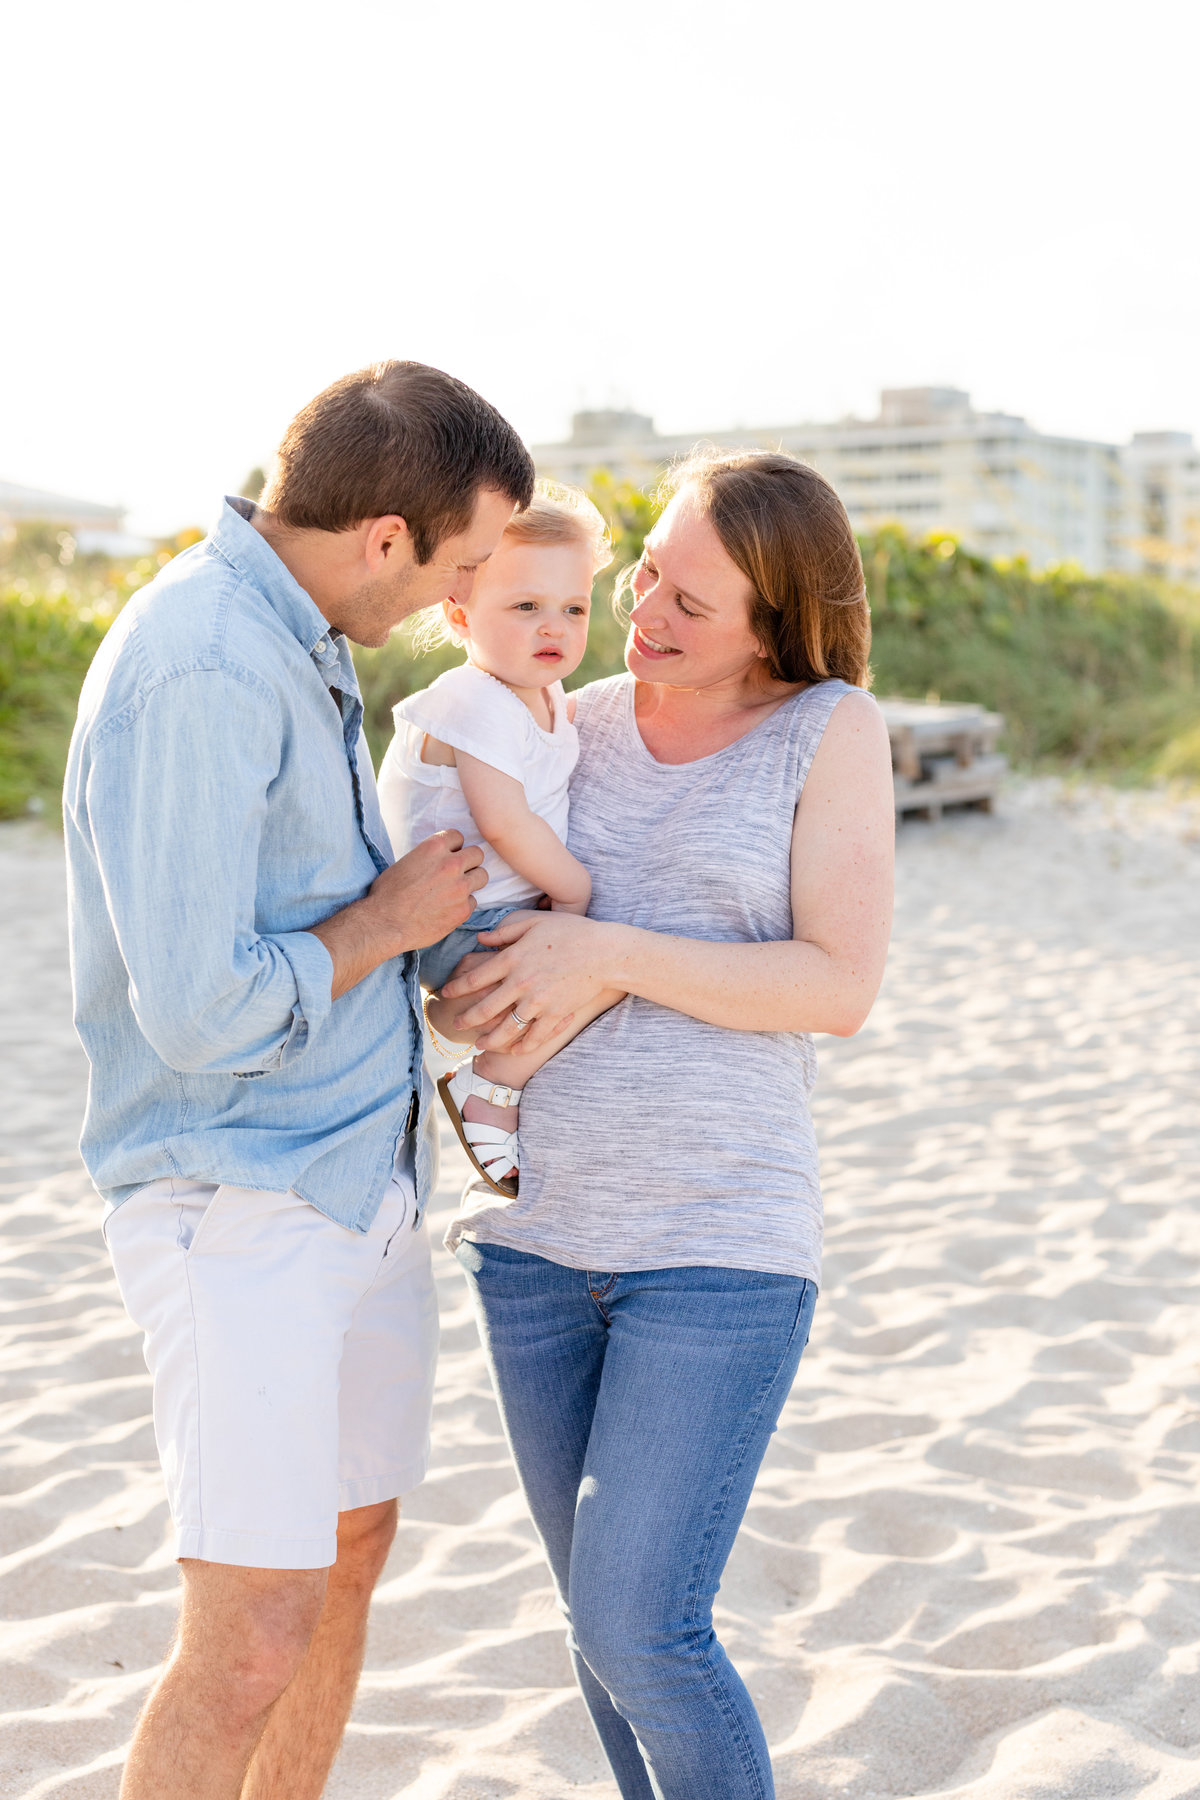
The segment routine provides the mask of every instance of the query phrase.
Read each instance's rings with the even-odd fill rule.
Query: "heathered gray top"
[[[463,1237],[524,1250],[571,1267],[613,1272],[695,1264],[788,1273],[819,1282],[822,1224],[817,1153],[808,1103],[816,1063],[810,1035],[717,1027],[630,996],[589,1026],[528,1082],[520,1109],[520,1195],[507,1201],[478,1181],[469,1186],[446,1240],[451,1249]],[[647,750],[634,720],[634,679],[620,675],[580,691],[576,717],[582,752],[571,784],[569,846],[593,876],[590,917],[713,942],[761,942],[791,939],[790,852],[796,805],[820,738],[848,684],[831,680],[804,690],[727,748],[683,765],[660,764]]]

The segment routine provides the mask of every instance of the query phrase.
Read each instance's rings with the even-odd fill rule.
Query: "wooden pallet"
[[[1008,767],[1007,758],[994,749],[1005,723],[1002,716],[975,705],[888,699],[880,702],[891,740],[896,813],[922,812],[937,819],[946,805],[970,805],[989,811]]]

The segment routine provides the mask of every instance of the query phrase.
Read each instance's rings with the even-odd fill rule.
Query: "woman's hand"
[[[620,987],[614,976],[615,949],[613,939],[620,928],[569,913],[521,911],[512,913],[495,930],[478,933],[480,942],[496,948],[479,966],[454,977],[442,989],[445,998],[467,1002],[455,1018],[455,1028],[478,1031],[477,1049],[537,1051],[570,1026],[575,1015]],[[510,1017],[514,1010],[525,1023],[524,1029]]]

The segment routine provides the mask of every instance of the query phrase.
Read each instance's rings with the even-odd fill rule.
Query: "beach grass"
[[[1200,590],[1133,576],[1092,576],[1068,567],[1035,574],[1026,564],[991,562],[945,537],[914,539],[895,526],[862,540],[874,635],[872,663],[877,694],[979,702],[1005,715],[1005,747],[1018,769],[1078,772],[1127,784],[1159,779],[1200,785]],[[43,545],[19,567],[0,555],[0,819],[40,812],[55,819],[69,738],[82,679],[109,622],[130,594],[198,533],[186,533],[147,560],[101,568],[97,560],[63,569]],[[612,525],[615,555],[597,582],[588,651],[572,687],[620,670],[626,626],[610,604],[620,573],[635,559],[654,514],[653,501],[633,488],[602,481],[593,493]],[[377,763],[390,737],[392,706],[458,660],[453,646],[418,654],[402,627],[382,649],[356,652],[368,740]]]
[[[1154,579],[1117,575],[1091,576],[1067,566],[1036,575],[1023,563],[999,564],[973,554],[948,537],[914,541],[897,528],[886,528],[862,545],[872,608],[874,689],[877,693],[980,702],[1006,716],[1006,749],[1020,768],[1079,769],[1111,779],[1200,778],[1200,700],[1196,664],[1200,635],[1200,592]]]
[[[0,591],[0,819],[42,813],[53,819],[58,814],[65,762],[80,686],[107,628],[108,618],[83,607],[69,594],[53,596],[12,588]]]

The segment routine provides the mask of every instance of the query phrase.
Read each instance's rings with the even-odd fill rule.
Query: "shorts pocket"
[[[389,1190],[382,1204],[386,1207],[394,1194],[398,1196],[400,1207],[399,1219],[389,1218],[387,1222],[389,1229],[383,1252],[385,1258],[391,1253],[394,1242],[409,1218],[410,1206],[409,1190],[405,1184],[393,1180],[389,1185]]]
[[[215,1187],[205,1204],[194,1199],[181,1199],[176,1202],[179,1216],[179,1231],[177,1241],[189,1260],[203,1245],[205,1238],[209,1235],[217,1208],[227,1191],[226,1186]]]

